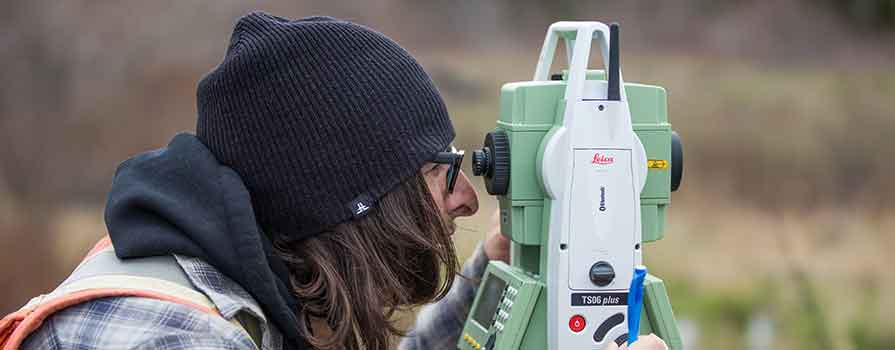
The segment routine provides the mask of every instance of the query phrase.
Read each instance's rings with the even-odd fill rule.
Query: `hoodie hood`
[[[286,338],[287,348],[307,348],[298,331],[298,323],[294,311],[298,304],[290,292],[288,270],[281,260],[273,255],[270,241],[257,224],[248,190],[236,172],[220,163],[199,139],[190,134],[182,133],[174,137],[166,148],[144,153],[127,160],[118,167],[112,183],[105,212],[105,221],[117,255],[122,259],[175,254],[197,257],[202,259],[239,284],[256,299],[270,321],[276,325]]]

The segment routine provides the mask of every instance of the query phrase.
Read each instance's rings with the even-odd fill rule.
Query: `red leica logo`
[[[606,165],[614,163],[614,157],[608,157],[604,155],[597,153],[596,152],[592,160],[592,164],[595,164]]]

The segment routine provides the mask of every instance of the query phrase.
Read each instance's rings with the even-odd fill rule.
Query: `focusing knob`
[[[509,186],[510,166],[509,141],[507,133],[503,130],[497,129],[485,135],[483,148],[473,152],[473,173],[477,176],[483,176],[487,191],[492,195],[506,195]]]
[[[600,261],[591,266],[589,276],[591,281],[598,286],[603,287],[608,285],[614,280],[615,276],[614,270],[609,262]]]
[[[671,158],[671,186],[670,190],[673,192],[678,190],[682,180],[683,170],[683,153],[681,140],[677,132],[672,131]]]

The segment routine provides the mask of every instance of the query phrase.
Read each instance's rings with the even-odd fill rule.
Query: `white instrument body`
[[[554,129],[551,137],[545,141],[541,167],[545,190],[551,200],[547,262],[550,270],[547,283],[548,317],[547,338],[549,349],[602,349],[610,342],[627,333],[627,293],[635,266],[642,264],[640,193],[646,181],[647,165],[645,149],[633,130],[627,98],[622,87],[618,101],[608,99],[609,81],[586,80],[587,64],[592,42],[599,42],[605,67],[609,68],[610,28],[601,22],[558,22],[551,26],[542,49],[534,80],[541,81],[547,80],[558,39],[564,35],[570,54],[563,123]],[[598,286],[590,277],[591,267],[598,262],[605,262],[611,265],[616,277],[604,286]],[[624,321],[603,330],[598,340],[594,333],[610,318],[619,313],[624,314]],[[624,86],[619,69],[617,86]]]

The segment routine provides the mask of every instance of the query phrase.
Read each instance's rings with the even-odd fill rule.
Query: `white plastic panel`
[[[630,283],[634,261],[633,249],[636,242],[637,216],[636,198],[639,194],[633,181],[631,151],[612,149],[575,149],[570,204],[570,242],[571,250],[569,274],[569,288],[576,290],[589,290],[626,289]],[[589,279],[589,272],[592,265],[599,261],[609,262],[615,270],[616,277],[608,286],[598,287]]]

